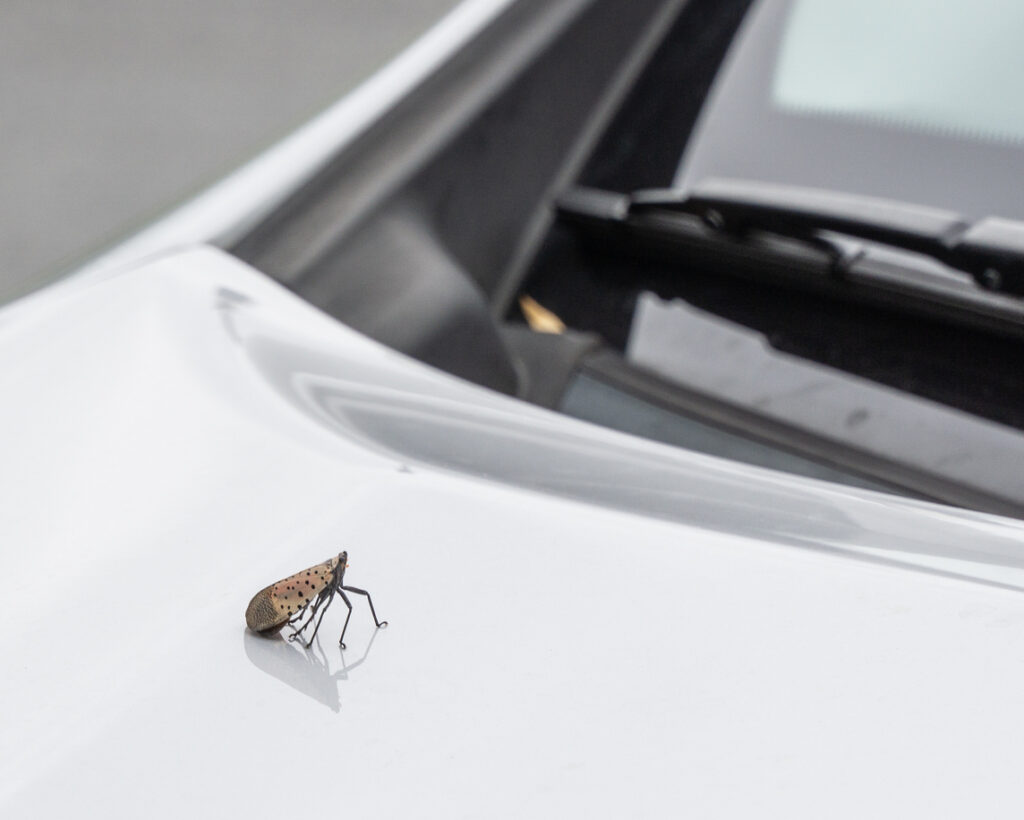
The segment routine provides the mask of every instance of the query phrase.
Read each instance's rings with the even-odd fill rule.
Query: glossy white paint
[[[0,315],[0,499],[0,558],[5,626],[0,636],[0,814],[4,817],[127,817],[352,815],[389,817],[658,816],[803,817],[1018,816],[1024,677],[1023,528],[1019,523],[773,474],[614,434],[475,388],[406,359],[339,325],[219,250],[198,247],[86,286],[63,285]],[[316,653],[246,633],[242,613],[260,587],[344,548],[350,550],[350,583],[368,588],[391,627],[376,634],[358,601],[344,656],[335,644],[343,609],[331,609]]]

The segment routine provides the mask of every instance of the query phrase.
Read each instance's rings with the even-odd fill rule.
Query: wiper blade
[[[741,181],[716,181],[703,184],[685,196],[674,190],[639,191],[631,195],[584,187],[569,188],[556,202],[559,220],[601,245],[658,254],[682,265],[679,273],[695,268],[763,281],[771,281],[830,292],[840,297],[876,303],[897,310],[921,313],[1019,338],[1024,337],[1024,301],[1017,295],[992,291],[1024,292],[1021,268],[1024,258],[1024,224],[990,218],[973,224],[949,212],[881,200]]]
[[[715,229],[741,234],[754,229],[796,239],[817,239],[822,232],[836,233],[928,256],[946,265],[968,273],[984,288],[1024,294],[1024,222],[990,216],[973,222],[954,212],[890,200],[831,191],[737,179],[709,179],[686,193],[673,189],[640,190],[631,194],[627,208],[630,215],[653,211],[672,211],[697,215]]]

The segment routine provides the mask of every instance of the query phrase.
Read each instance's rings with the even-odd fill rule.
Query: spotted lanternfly
[[[300,639],[302,633],[316,619],[316,625],[305,646],[310,647],[326,611],[337,594],[349,608],[339,642],[344,649],[344,637],[353,606],[344,592],[349,591],[366,597],[377,628],[386,627],[388,622],[378,620],[369,592],[342,584],[347,566],[347,552],[342,552],[338,556],[268,586],[253,596],[246,610],[246,624],[253,632],[266,636],[274,635],[286,625],[292,626],[308,616],[302,625],[294,629],[288,640]]]

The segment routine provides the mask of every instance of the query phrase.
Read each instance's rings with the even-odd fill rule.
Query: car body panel
[[[344,327],[243,263],[213,248],[173,252],[86,286],[74,281],[0,313],[0,418],[4,432],[0,565],[7,622],[0,641],[5,671],[0,678],[0,814],[17,816],[254,816],[326,811],[374,816],[711,816],[1018,815],[1024,613],[1024,526],[1020,522],[769,472],[620,435],[478,388],[395,353]],[[350,551],[349,582],[370,590],[389,629],[375,633],[364,603],[357,599],[344,656],[335,644],[344,609],[336,603],[312,652],[244,630],[245,605],[257,589],[343,550]]]

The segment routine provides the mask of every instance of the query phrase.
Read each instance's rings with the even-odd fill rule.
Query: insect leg
[[[307,609],[309,609],[310,615],[307,621],[297,632],[303,631],[312,621],[323,602],[327,596],[322,590],[315,599],[308,603],[298,610],[293,618],[289,619],[288,624],[292,624],[299,621],[304,615]]]
[[[357,588],[349,586],[343,586],[342,589],[366,596],[371,610],[372,615],[378,628],[385,627],[388,625],[388,621],[380,621],[376,614],[372,599],[367,591]]]
[[[295,615],[290,618],[286,623],[288,625],[293,625],[297,623],[302,620],[306,613],[306,610],[303,608],[296,611]],[[315,611],[312,613],[315,614]]]
[[[302,632],[312,624],[320,607],[326,598],[330,597],[330,593],[326,591],[321,591],[317,596],[306,603],[297,611],[293,617],[286,622],[288,625],[292,625],[300,621],[308,613],[309,616],[303,624],[297,628],[293,626],[293,632],[288,638],[289,641],[294,641],[300,638]]]
[[[333,599],[333,593],[329,593],[325,596],[328,599],[326,605],[324,606],[313,632],[305,646],[308,650],[316,636],[323,618]],[[310,620],[306,625],[313,620],[313,616],[311,616]]]
[[[348,623],[352,613],[352,605],[348,598],[342,590],[344,588],[338,588],[337,593],[342,599],[348,608],[348,611],[339,642],[341,648],[345,649],[346,647],[344,643],[344,636],[347,629]]]

